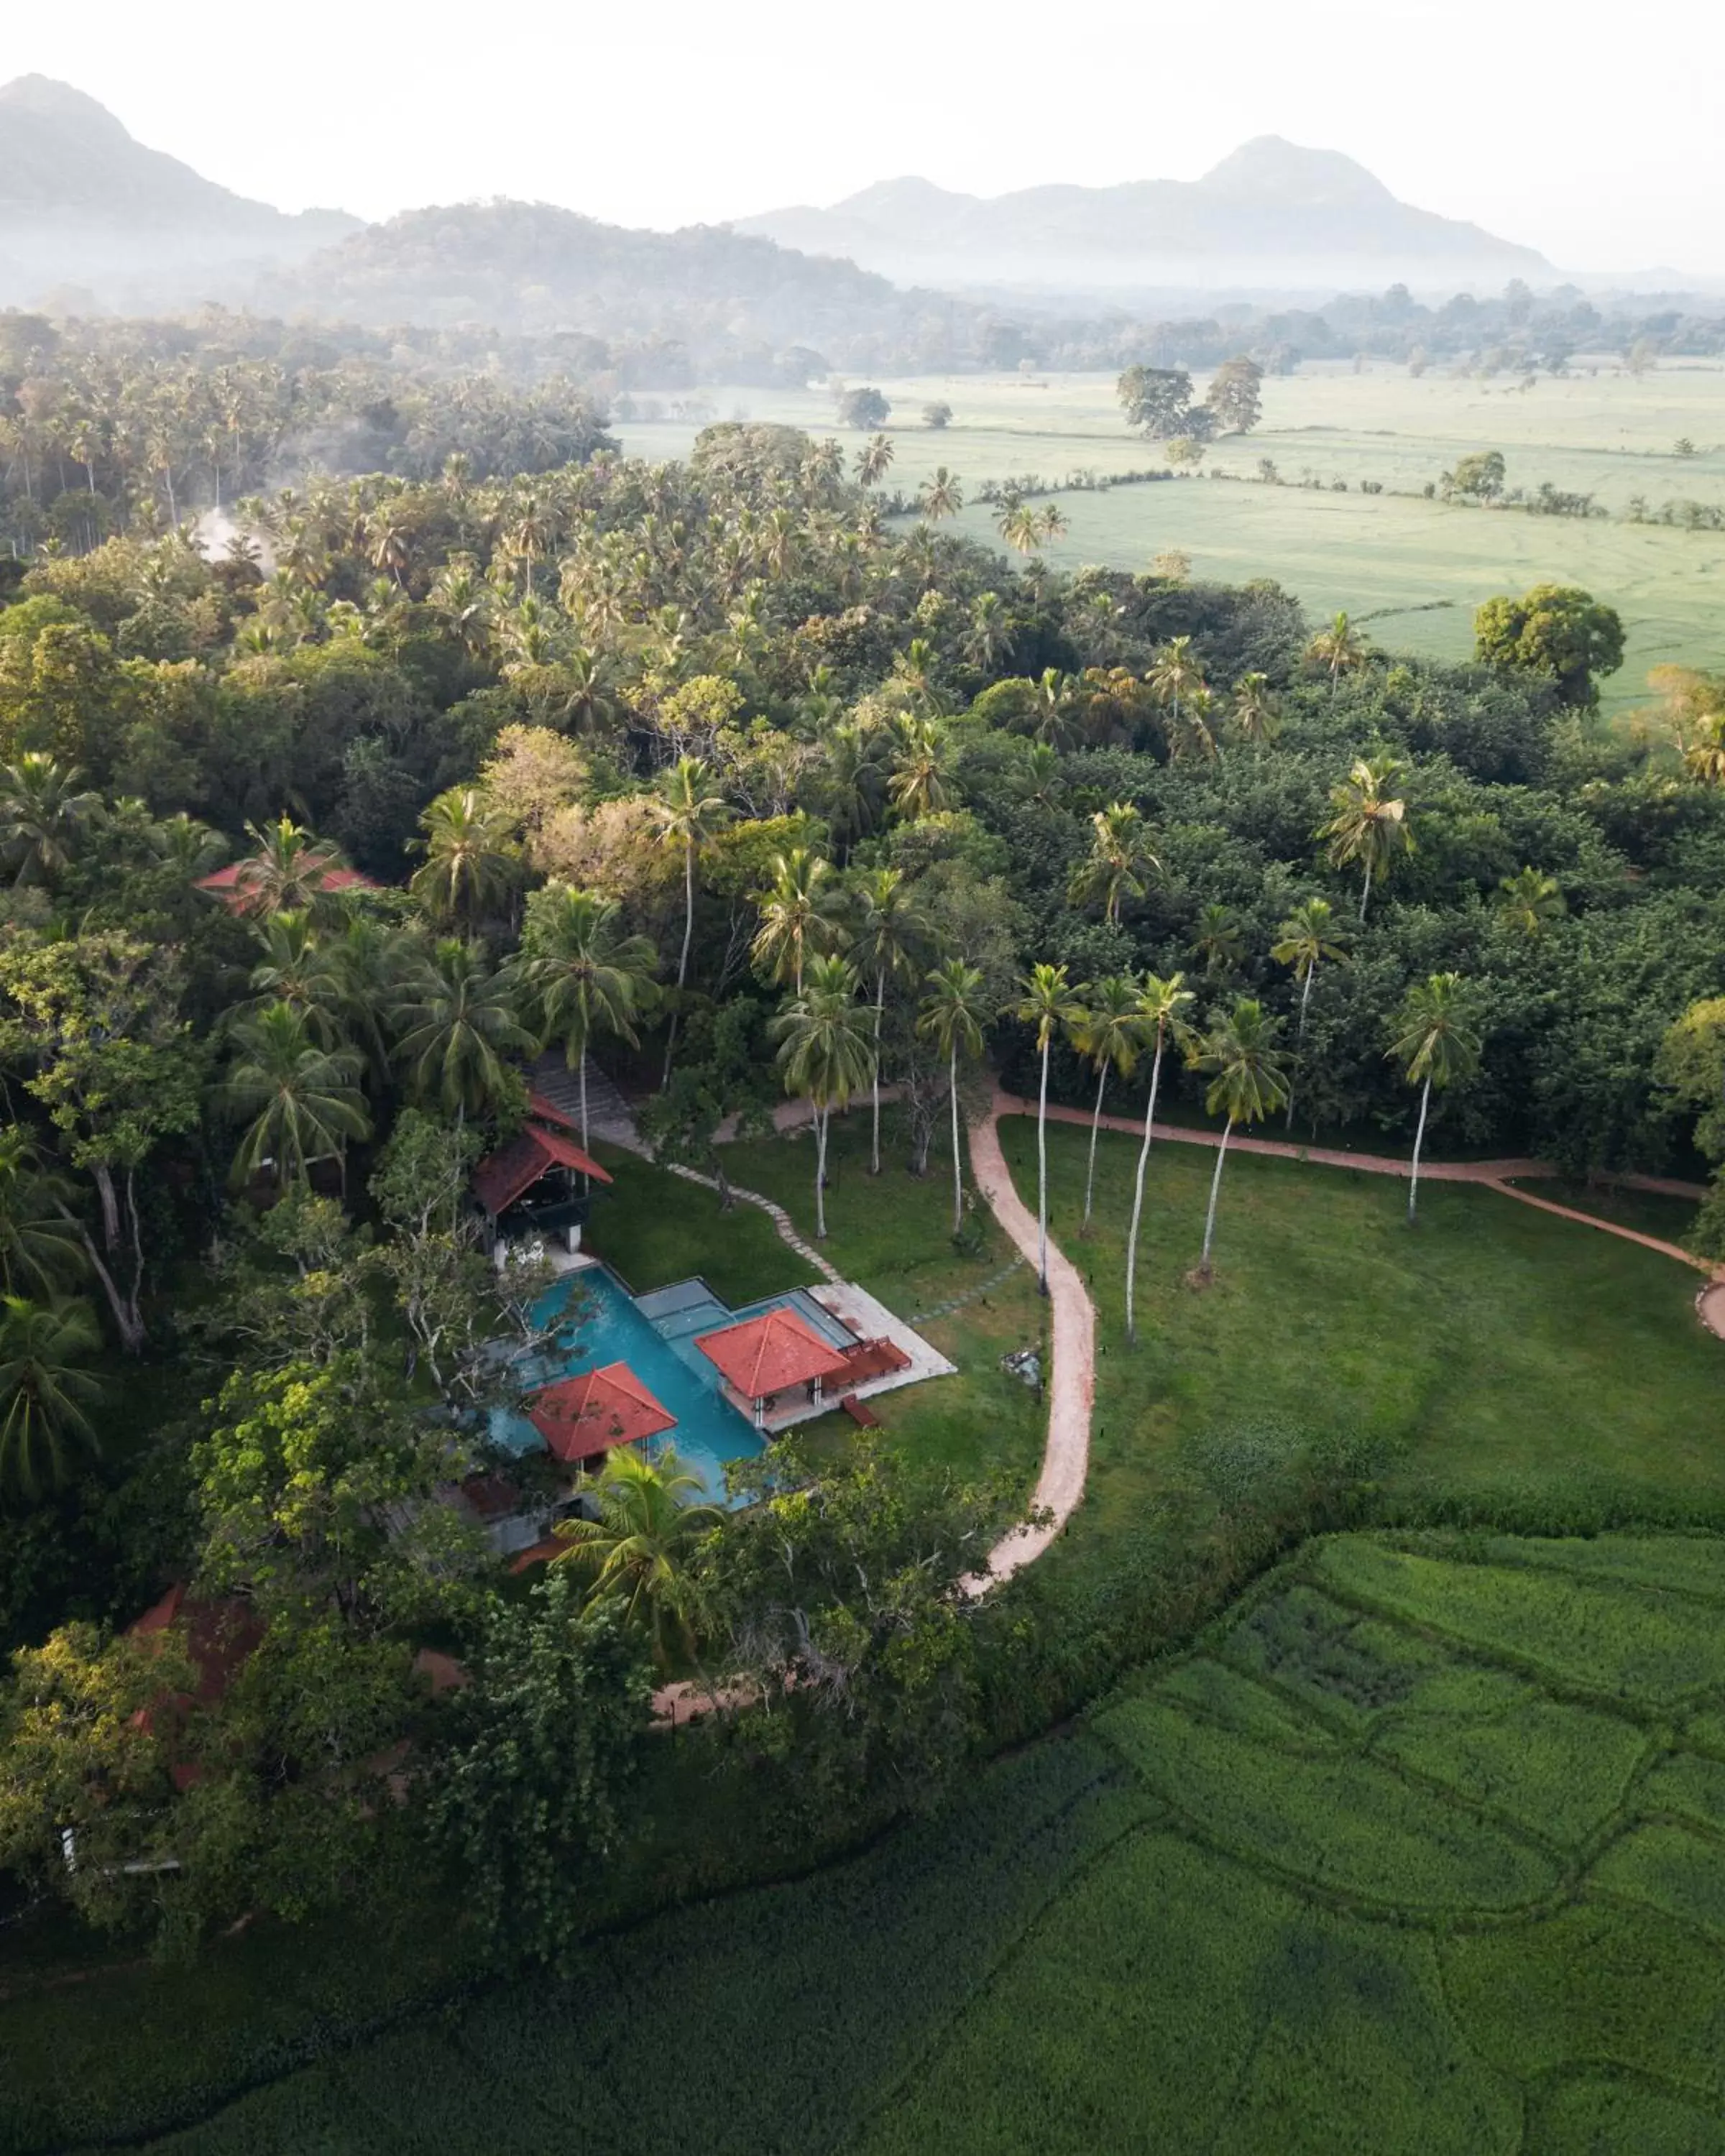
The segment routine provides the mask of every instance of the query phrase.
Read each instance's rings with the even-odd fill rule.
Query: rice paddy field
[[[1459,377],[1436,367],[1416,379],[1400,366],[1310,366],[1264,384],[1264,420],[1251,436],[1214,445],[1199,477],[1058,496],[1070,527],[1046,557],[1065,571],[1091,562],[1138,572],[1168,548],[1189,553],[1195,577],[1232,583],[1269,576],[1297,595],[1315,618],[1347,608],[1386,647],[1458,660],[1471,652],[1471,611],[1485,598],[1547,580],[1579,583],[1619,608],[1628,632],[1625,665],[1602,687],[1608,713],[1644,701],[1647,670],[1666,660],[1705,668],[1725,667],[1725,535],[1626,521],[1632,499],[1725,504],[1725,367],[1702,362],[1671,362],[1640,377],[1582,360],[1563,377]],[[1159,449],[1127,431],[1109,375],[1009,375],[883,380],[896,454],[890,483],[910,490],[944,464],[973,492],[981,483],[1032,472],[1055,480],[1076,470],[1110,475],[1159,465]],[[1556,518],[1427,501],[1421,490],[1471,449],[1503,452],[1510,485],[1593,494],[1609,519]],[[834,395],[825,386],[801,392],[718,389],[705,394],[713,418],[778,421],[834,433]],[[617,424],[628,453],[660,459],[686,454],[699,424],[664,417]],[[998,545],[989,509],[972,501],[955,528]],[[922,407],[937,399],[953,407],[952,424],[937,432],[921,425]],[[1273,461],[1284,484],[1258,483],[1259,460]],[[638,408],[665,410],[673,399],[640,398]]]
[[[1183,1655],[1145,1669],[1074,1727],[994,1765],[952,1810],[804,1880],[675,1912],[588,1948],[567,1977],[495,1990],[273,2082],[152,2148],[179,2156],[313,2156],[513,2147],[678,2156],[1265,2156],[1370,2149],[1377,2156],[1702,2156],[1725,2145],[1725,1544],[1706,1537],[1625,1534],[1584,1540],[1358,1534],[1319,1538],[1262,1579]],[[62,2058],[60,2125],[75,2128],[80,2076]]]

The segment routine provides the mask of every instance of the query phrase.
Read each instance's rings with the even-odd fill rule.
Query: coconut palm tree
[[[1237,680],[1229,725],[1235,740],[1266,747],[1276,742],[1281,730],[1281,719],[1266,674],[1250,671]]]
[[[1009,501],[1003,503],[996,519],[997,528],[1008,546],[1014,552],[1029,556],[1035,553],[1045,542],[1045,529],[1042,518],[1029,503]]]
[[[1141,811],[1134,804],[1116,802],[1092,814],[1093,837],[1091,853],[1075,870],[1069,884],[1068,898],[1074,905],[1088,905],[1101,900],[1106,921],[1117,923],[1122,898],[1144,896],[1149,875],[1159,870],[1160,863],[1150,847]]]
[[[1230,1013],[1214,1018],[1197,1061],[1197,1068],[1212,1074],[1205,1098],[1207,1113],[1225,1116],[1209,1197],[1199,1274],[1206,1281],[1212,1276],[1211,1255],[1218,1200],[1229,1141],[1237,1122],[1250,1126],[1271,1114],[1285,1102],[1287,1092],[1283,1059],[1275,1043],[1281,1021],[1266,1014],[1256,998],[1239,998]]]
[[[1529,865],[1499,883],[1496,901],[1501,916],[1513,928],[1532,939],[1539,937],[1567,911],[1564,897],[1557,880]]]
[[[1307,647],[1307,657],[1329,672],[1333,699],[1342,675],[1364,666],[1369,655],[1369,643],[1353,625],[1346,611],[1337,613],[1328,628],[1315,635]]]
[[[917,506],[922,517],[931,523],[956,516],[963,507],[963,495],[958,478],[941,465],[930,479],[925,480],[918,493]]]
[[[1129,1342],[1136,1342],[1135,1298],[1136,1265],[1147,1168],[1153,1134],[1153,1124],[1163,1052],[1170,1038],[1183,1045],[1189,1032],[1185,1014],[1196,998],[1183,987],[1183,975],[1177,973],[1166,978],[1147,973],[1139,990],[1137,1014],[1137,1027],[1144,1041],[1153,1041],[1153,1060],[1142,1146],[1137,1160],[1127,1255],[1126,1286],[1126,1323]]]
[[[706,1501],[700,1478],[681,1466],[674,1446],[667,1444],[651,1459],[633,1445],[614,1450],[593,1489],[599,1517],[566,1518],[557,1525],[557,1538],[566,1545],[553,1561],[568,1564],[585,1578],[587,1605],[614,1604],[628,1623],[645,1628],[659,1667],[668,1667],[676,1650],[691,1649],[700,1608],[698,1587],[689,1562],[696,1545],[722,1521],[723,1512]]]
[[[13,883],[53,886],[70,863],[80,840],[101,808],[100,796],[82,788],[83,771],[59,763],[53,756],[40,752],[26,752],[14,763],[0,767],[0,859],[12,872]]]
[[[1461,975],[1452,972],[1433,974],[1410,987],[1394,1024],[1389,1055],[1402,1064],[1407,1082],[1421,1086],[1420,1106],[1411,1166],[1408,1212],[1409,1224],[1415,1223],[1420,1166],[1430,1093],[1471,1077],[1479,1067],[1481,1042],[1471,1023],[1471,995]]]
[[[958,1076],[961,1059],[981,1055],[983,1028],[988,1014],[983,973],[955,956],[925,976],[927,990],[918,1016],[916,1030],[947,1056],[954,1183],[953,1234],[956,1239],[962,1230],[963,1196]]]
[[[335,845],[321,841],[285,815],[260,828],[249,823],[244,828],[254,850],[239,861],[234,888],[235,901],[242,911],[263,916],[287,908],[307,912],[321,921],[335,910],[335,901],[327,885],[331,874],[345,866],[342,855]]]
[[[1204,960],[1206,976],[1213,978],[1239,966],[1245,955],[1245,943],[1240,920],[1234,910],[1224,904],[1211,901],[1200,908],[1189,950],[1192,955]]]
[[[1715,712],[1702,716],[1695,735],[1682,745],[1683,764],[1686,774],[1698,783],[1707,786],[1725,786],[1725,712]]]
[[[1301,1047],[1312,981],[1321,961],[1346,963],[1348,932],[1336,922],[1330,902],[1321,897],[1309,900],[1295,908],[1279,927],[1277,942],[1271,947],[1271,956],[1276,963],[1291,966],[1301,985],[1295,1050],[1296,1059]],[[1291,1130],[1295,1098],[1291,1081],[1286,1112],[1287,1127]]]
[[[1404,800],[1394,792],[1404,773],[1399,761],[1385,752],[1369,758],[1356,758],[1347,778],[1331,788],[1332,815],[1316,835],[1328,839],[1328,859],[1333,867],[1358,862],[1364,870],[1358,918],[1364,921],[1373,880],[1385,877],[1396,858],[1414,852],[1415,843]]]
[[[838,916],[844,900],[834,880],[830,862],[800,846],[774,857],[770,886],[757,896],[761,922],[752,946],[752,955],[779,985],[788,982],[800,996],[807,959],[843,943],[844,932]]]
[[[980,593],[973,604],[970,620],[961,642],[961,654],[968,663],[990,672],[1006,649],[1011,637],[1011,624],[1000,594],[991,591]]]
[[[275,1002],[234,1022],[232,1030],[235,1055],[223,1091],[227,1104],[241,1116],[251,1115],[236,1153],[231,1180],[240,1185],[272,1163],[279,1188],[305,1181],[312,1165],[324,1159],[344,1160],[347,1143],[368,1137],[372,1127],[357,1082],[362,1059],[351,1049],[328,1050],[317,1045],[303,1011],[287,1002]]]
[[[882,1029],[888,982],[914,971],[915,953],[927,934],[926,925],[913,901],[901,870],[885,866],[865,871],[857,883],[858,917],[852,955],[864,978],[873,982],[875,989],[872,1029],[873,1075],[870,1173],[880,1173],[880,1130]]]
[[[70,1447],[96,1453],[101,1449],[90,1412],[102,1399],[102,1388],[93,1374],[78,1366],[100,1350],[100,1335],[94,1315],[84,1301],[40,1304],[10,1292],[0,1298],[0,1488],[32,1499],[64,1480]]]
[[[23,1127],[15,1124],[0,1127],[0,1286],[7,1294],[52,1296],[82,1279],[88,1267],[87,1254],[75,1221],[70,1215],[71,1187],[67,1180],[44,1165],[35,1140]]]
[[[292,1004],[305,1018],[309,1034],[323,1048],[343,1045],[348,987],[338,956],[318,933],[308,912],[290,909],[272,914],[256,923],[259,957],[250,974],[249,986],[259,1006],[280,1001]]]
[[[825,1239],[824,1199],[826,1155],[830,1114],[834,1106],[843,1108],[867,1081],[873,1062],[863,1012],[855,1002],[855,970],[835,953],[811,958],[808,983],[771,1025],[780,1043],[778,1057],[786,1091],[811,1101],[817,1142],[816,1213],[818,1240]]]
[[[500,912],[508,901],[518,866],[511,818],[476,787],[455,788],[434,798],[420,817],[424,836],[410,844],[426,858],[410,881],[409,888],[435,922],[464,922],[470,928]]]
[[[732,814],[706,761],[685,753],[660,775],[652,809],[661,843],[682,850],[685,902],[685,919],[675,983],[678,1001],[673,1004],[668,1031],[662,1085],[669,1085],[682,994],[685,991],[692,939],[698,860],[711,847]]]
[[[1174,636],[1154,653],[1148,680],[1158,700],[1170,706],[1173,730],[1178,732],[1182,696],[1189,696],[1205,683],[1202,666],[1192,649],[1193,639],[1189,634]]]
[[[536,1039],[519,1013],[517,976],[492,971],[480,942],[448,936],[437,939],[400,983],[393,1017],[397,1030],[395,1057],[406,1070],[409,1089],[419,1101],[435,1105],[464,1123],[468,1115],[482,1113],[506,1089],[506,1057],[531,1052]]]
[[[869,487],[885,477],[893,461],[895,454],[894,445],[889,437],[882,433],[877,433],[857,454],[855,466],[857,480],[863,487]]]
[[[657,952],[649,938],[624,932],[618,901],[556,881],[529,898],[518,970],[543,1040],[560,1042],[568,1069],[578,1072],[583,1147],[588,1145],[586,1056],[594,1037],[606,1034],[638,1046],[635,1020],[655,1007],[661,993],[656,982]]]
[[[1092,1209],[1094,1177],[1098,1135],[1106,1086],[1111,1071],[1117,1070],[1123,1077],[1131,1076],[1142,1040],[1137,1022],[1139,993],[1137,983],[1128,975],[1106,977],[1088,992],[1088,998],[1072,1030],[1073,1045],[1091,1061],[1098,1075],[1089,1148],[1082,1232],[1088,1234]]]
[[[951,800],[944,737],[937,724],[930,719],[909,717],[900,723],[887,791],[893,807],[906,820],[913,822],[945,810]]]
[[[221,834],[182,810],[156,821],[149,834],[149,846],[156,859],[172,868],[188,885],[218,866],[228,852],[228,843]]]
[[[1187,691],[1183,706],[1171,716],[1168,730],[1171,759],[1175,762],[1215,762],[1220,761],[1220,747],[1210,721],[1214,701],[1209,687],[1200,681]]]
[[[1038,1274],[1040,1292],[1047,1295],[1047,1180],[1045,1132],[1048,1078],[1052,1042],[1057,1030],[1075,1025],[1083,1015],[1082,986],[1075,989],[1070,983],[1065,965],[1037,963],[1020,982],[1021,994],[1014,1013],[1020,1020],[1034,1026],[1040,1060],[1040,1072],[1037,1131],[1039,1174],[1039,1223]]]

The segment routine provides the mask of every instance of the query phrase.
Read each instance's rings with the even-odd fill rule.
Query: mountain
[[[1398,282],[1450,291],[1471,284],[1499,286],[1512,276],[1550,281],[1557,274],[1538,252],[1496,238],[1480,228],[1402,203],[1366,168],[1344,155],[1263,136],[1245,144],[1197,182],[1142,181],[1109,187],[1045,185],[990,198],[951,192],[917,177],[880,182],[825,209],[798,206],[738,221],[735,229],[813,253],[839,256],[901,280],[1111,295],[1165,288],[1303,290]]]
[[[668,233],[618,227],[549,204],[503,200],[414,210],[364,229],[264,285],[259,297],[270,307],[365,324],[413,323],[435,328],[481,322],[505,331],[572,331],[630,340],[675,339],[698,350],[808,347],[835,359],[871,344],[885,352],[933,321],[968,323],[980,310],[937,295],[903,290],[846,261],[813,257],[725,228],[691,227]]]
[[[171,157],[139,144],[106,108],[75,88],[39,75],[26,75],[0,87],[0,304],[25,304],[52,287],[86,286],[110,305],[136,305],[201,296],[213,272],[230,287],[236,270],[296,260],[357,227],[358,221],[338,211],[313,210],[293,216],[231,192]]]

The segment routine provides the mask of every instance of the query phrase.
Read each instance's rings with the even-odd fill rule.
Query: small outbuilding
[[[763,1429],[784,1393],[806,1387],[809,1403],[818,1410],[823,1406],[825,1380],[845,1373],[847,1358],[794,1312],[778,1306],[729,1327],[697,1336],[694,1345],[718,1369],[735,1404],[750,1414],[757,1429]]]
[[[624,1362],[572,1374],[535,1394],[526,1407],[527,1416],[555,1457],[567,1464],[581,1463],[624,1445],[662,1434],[675,1426],[675,1419]]]

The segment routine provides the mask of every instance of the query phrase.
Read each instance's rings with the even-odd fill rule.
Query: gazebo
[[[242,882],[243,863],[231,863],[196,880],[195,887],[214,896],[238,913],[254,910],[256,903]],[[331,865],[310,879],[321,892],[336,894],[356,890],[376,891],[383,887],[362,872],[347,866]]]
[[[695,1345],[716,1366],[738,1404],[746,1404],[757,1429],[763,1429],[779,1395],[796,1387],[807,1386],[809,1403],[818,1409],[824,1404],[824,1381],[845,1371],[847,1358],[794,1312],[778,1307],[742,1322],[696,1337]]]
[[[494,1244],[501,1245],[506,1232],[506,1218],[527,1233],[560,1235],[572,1254],[578,1249],[589,1203],[584,1186],[577,1187],[578,1176],[607,1184],[614,1179],[605,1169],[562,1129],[531,1119],[511,1142],[478,1162],[471,1179],[474,1194],[490,1221]]]
[[[589,1460],[622,1445],[634,1443],[675,1427],[675,1420],[625,1363],[620,1361],[568,1376],[536,1394],[527,1406],[527,1416],[556,1458],[570,1465]]]

